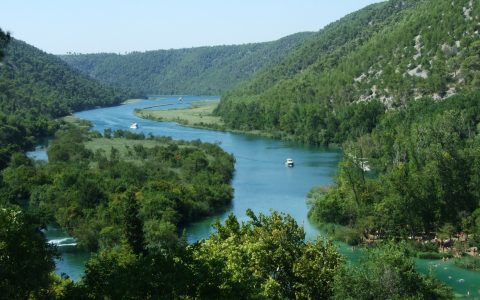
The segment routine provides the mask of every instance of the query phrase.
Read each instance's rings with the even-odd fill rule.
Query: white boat
[[[179,102],[183,102],[183,98],[181,97],[179,97],[178,100]]]
[[[138,128],[138,124],[136,123],[132,123],[130,126],[131,129],[137,129]]]
[[[285,165],[288,167],[292,167],[294,166],[294,162],[293,159],[289,158],[287,158],[285,162]]]

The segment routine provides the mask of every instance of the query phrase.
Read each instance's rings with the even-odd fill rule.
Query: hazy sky
[[[128,0],[1,0],[0,19],[0,28],[10,31],[15,38],[23,40],[45,51],[56,54],[71,52],[83,53],[108,52],[122,53],[133,51],[192,47],[210,45],[237,44],[275,40],[287,35],[302,31],[316,31],[347,14],[379,0],[191,0]]]

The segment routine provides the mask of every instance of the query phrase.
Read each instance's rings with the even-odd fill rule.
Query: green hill
[[[44,52],[24,42],[12,39],[5,50],[5,57],[0,69],[0,110],[5,113],[15,113],[21,110],[48,115],[54,117],[62,116],[73,111],[100,106],[111,105],[119,103],[120,97],[113,89],[90,78],[73,69],[56,56]]]
[[[60,57],[73,67],[90,76],[103,82],[117,86],[130,89],[140,95],[153,94],[220,94],[232,88],[266,66],[275,64],[297,45],[311,37],[313,33],[298,33],[272,42],[225,46],[201,47],[185,49],[149,51],[145,52],[135,52],[123,55],[109,53],[64,55]]]
[[[56,56],[44,52],[21,41],[11,38],[0,29],[0,58],[4,55],[0,63],[0,170],[9,162],[11,153],[28,149],[32,146],[35,139],[51,134],[59,124],[52,119],[69,114],[74,111],[101,106],[117,104],[122,100],[120,94],[111,88],[88,77],[73,69]]]
[[[321,144],[339,143],[345,140],[371,131],[385,108],[402,106],[409,101],[426,96],[439,100],[447,98],[461,91],[475,89],[480,83],[479,5],[474,1],[465,0],[457,1],[436,0],[406,1],[393,0],[369,6],[329,25],[289,54],[278,65],[265,69],[247,82],[224,95],[217,112],[229,127],[246,130],[255,129],[280,132],[295,139],[310,143]]]

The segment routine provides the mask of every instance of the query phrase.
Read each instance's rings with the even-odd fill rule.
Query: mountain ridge
[[[270,42],[233,45],[208,46],[178,49],[162,50],[154,50],[124,54],[107,53],[62,55],[58,56],[81,72],[101,81],[112,85],[130,89],[140,95],[155,94],[220,94],[236,85],[267,65],[275,64],[291,49],[295,48],[300,42],[308,39],[314,34],[309,32],[301,32]]]
[[[347,139],[348,133],[338,137],[337,133],[344,120],[341,116],[345,110],[351,110],[373,101],[389,108],[401,106],[411,100],[427,96],[442,99],[464,90],[469,90],[478,85],[479,75],[478,71],[479,28],[478,17],[480,7],[470,0],[454,1],[390,1],[372,5],[354,13],[331,25],[340,32],[354,23],[353,16],[363,20],[365,28],[349,27],[359,32],[354,39],[348,40],[343,44],[337,44],[331,52],[326,52],[291,75],[282,77],[278,80],[268,81],[269,77],[275,79],[275,67],[265,69],[263,73],[224,95],[217,111],[229,127],[238,129],[277,130],[305,142],[317,144],[341,143]],[[295,54],[290,54],[280,65],[287,64],[286,70],[295,70],[293,66],[299,60],[287,61]],[[318,36],[296,49],[300,53],[319,40]],[[372,127],[358,129],[358,135],[370,131]],[[320,38],[328,35],[328,30],[319,31]],[[325,40],[324,46],[331,44],[331,40]],[[377,26],[375,30],[368,29]]]
[[[0,83],[2,99],[0,103],[2,113],[14,113],[19,110],[33,110],[37,113],[58,117],[83,109],[116,104],[120,103],[121,96],[111,88],[94,80],[73,69],[60,59],[22,41],[12,38],[5,50],[5,56],[2,67],[0,67]]]

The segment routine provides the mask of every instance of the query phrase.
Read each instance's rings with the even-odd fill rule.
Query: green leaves
[[[404,238],[416,235],[439,231],[447,225],[452,228],[448,231],[452,233],[468,229],[468,225],[462,225],[463,220],[474,212],[480,204],[478,178],[478,130],[480,102],[478,93],[466,93],[442,102],[424,99],[409,104],[404,108],[387,112],[372,133],[344,145],[345,155],[336,179],[336,184],[325,193],[318,195],[313,202],[309,217],[320,223],[335,223],[349,226],[353,229],[360,229],[365,235],[378,233],[381,237]],[[362,171],[359,167],[357,157],[363,157],[379,173],[373,175]]]
[[[207,272],[209,285],[208,291],[200,289],[200,297],[215,298],[226,298],[237,297],[249,299],[264,298],[272,299],[299,298],[323,299],[331,297],[333,276],[342,261],[332,244],[321,241],[313,243],[303,241],[305,236],[303,229],[296,224],[292,217],[275,212],[268,216],[261,214],[257,216],[251,211],[247,211],[250,221],[240,224],[232,214],[227,219],[224,225],[217,223],[215,227],[218,232],[209,239],[201,242],[193,248],[194,252],[194,257]]]
[[[327,26],[288,54],[281,62],[258,73],[248,81],[223,95],[216,112],[230,128],[244,130],[260,130],[305,143],[325,145],[342,143],[369,133],[377,126],[386,108],[401,107],[423,97],[433,97],[438,100],[448,98],[463,91],[475,90],[480,83],[477,25],[462,18],[463,7],[469,6],[468,1],[447,2],[427,1],[390,1],[371,5]]]
[[[437,281],[418,273],[415,269],[415,265],[414,261],[410,256],[404,244],[398,244],[391,242],[369,250],[357,265],[347,265],[340,271],[335,279],[334,299],[453,299],[453,295],[451,291]]]
[[[35,298],[39,296],[43,289],[48,289],[51,283],[50,273],[54,271],[54,266],[53,258],[55,252],[51,245],[47,244],[45,239],[33,220],[28,216],[18,207],[0,205],[0,285],[1,297],[7,299],[20,299]]]

